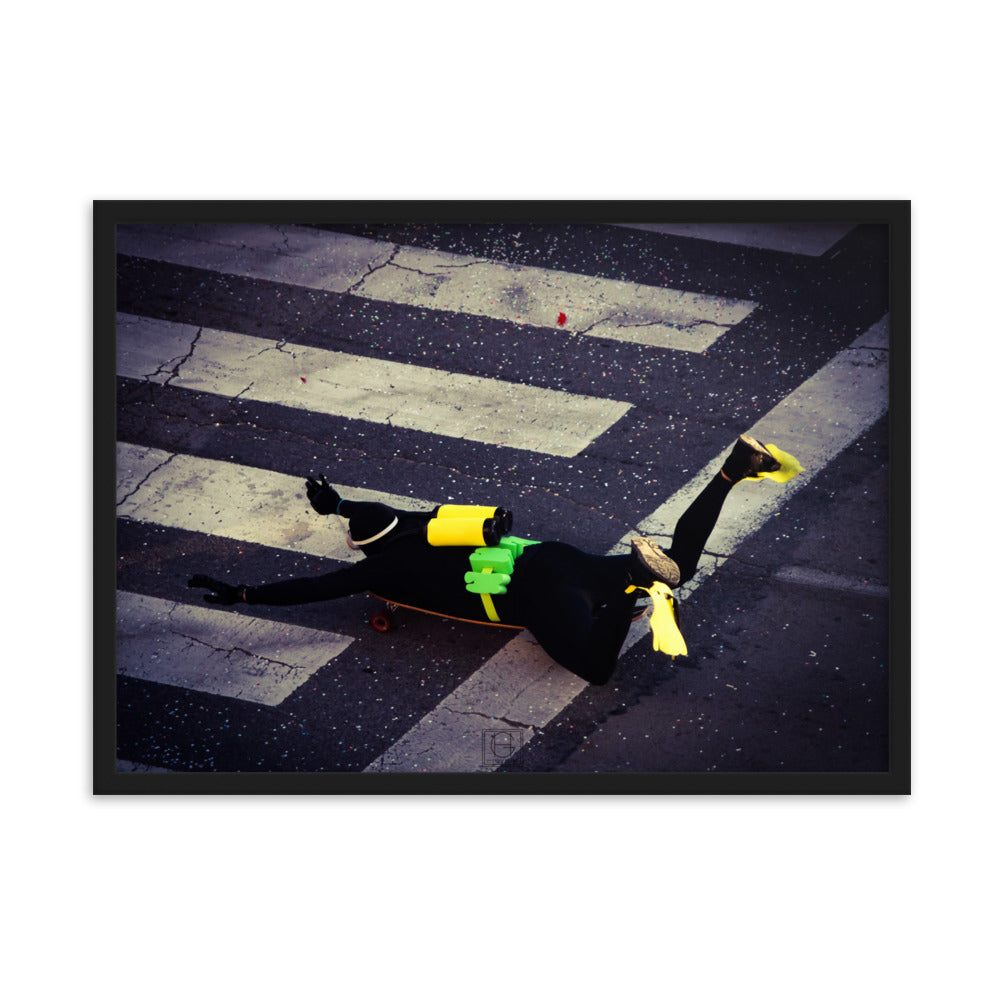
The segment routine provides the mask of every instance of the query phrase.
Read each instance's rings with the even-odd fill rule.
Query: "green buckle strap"
[[[467,572],[464,577],[466,588],[469,592],[479,594],[489,621],[499,623],[500,619],[491,596],[506,594],[514,568],[515,561],[522,553],[526,546],[539,543],[509,536],[502,539],[497,546],[476,548],[470,555],[471,572]]]

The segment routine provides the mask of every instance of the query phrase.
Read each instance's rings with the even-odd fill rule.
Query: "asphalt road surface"
[[[496,225],[174,225],[120,226],[117,247],[117,768],[121,771],[222,772],[884,772],[889,765],[889,294],[887,229],[878,225],[745,226]],[[736,487],[697,578],[679,592],[688,656],[673,661],[653,650],[646,623],[634,627],[609,684],[592,688],[546,658],[529,636],[400,611],[387,635],[368,626],[380,603],[367,595],[299,607],[212,607],[185,584],[195,572],[246,585],[324,573],[352,559],[338,518],[315,515],[305,498],[304,477],[325,473],[344,495],[421,509],[445,502],[507,505],[521,537],[567,541],[594,553],[621,552],[636,532],[668,541],[678,513],[744,430],[797,455],[807,471],[786,487],[767,482]]]

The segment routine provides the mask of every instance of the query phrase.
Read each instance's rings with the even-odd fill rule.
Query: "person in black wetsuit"
[[[500,622],[526,627],[552,659],[590,683],[601,686],[610,678],[633,617],[638,592],[628,587],[648,588],[655,580],[673,588],[691,579],[725,500],[735,482],[779,469],[780,462],[759,442],[743,434],[722,467],[678,521],[669,550],[663,550],[647,539],[634,539],[630,555],[596,556],[565,543],[549,541],[526,546],[516,561],[507,592],[491,598]],[[431,546],[424,530],[435,513],[406,513],[383,504],[345,500],[323,478],[306,480],[306,489],[311,505],[319,514],[338,514],[349,519],[349,544],[365,553],[362,561],[321,576],[253,586],[229,584],[198,574],[187,585],[208,590],[204,601],[216,604],[294,605],[327,600],[370,591],[394,603],[413,606],[457,618],[488,621],[481,596],[464,588],[473,546]]]

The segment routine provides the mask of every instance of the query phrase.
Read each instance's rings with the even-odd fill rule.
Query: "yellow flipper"
[[[781,450],[772,444],[764,445],[770,453],[779,461],[780,465],[778,469],[770,472],[762,472],[754,476],[748,476],[747,480],[758,480],[764,478],[769,478],[779,483],[785,483],[803,471],[803,467],[795,457]]]
[[[676,621],[675,598],[671,589],[665,584],[656,580],[649,588],[629,586],[627,593],[637,589],[646,591],[652,599],[653,607],[650,619],[654,650],[675,657],[679,655],[687,655],[687,647]]]

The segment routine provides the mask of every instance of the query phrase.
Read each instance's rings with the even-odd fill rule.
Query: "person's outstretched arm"
[[[290,606],[334,599],[365,591],[374,585],[379,576],[377,559],[366,560],[317,577],[298,578],[255,586],[225,583],[202,574],[195,575],[188,583],[189,587],[208,590],[203,599],[209,604],[230,605],[238,603]]]

